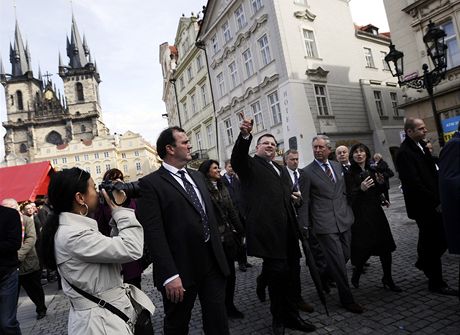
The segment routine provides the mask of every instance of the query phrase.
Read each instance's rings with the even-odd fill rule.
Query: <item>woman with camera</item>
[[[100,203],[95,213],[94,218],[97,222],[99,231],[106,236],[111,236],[113,219],[111,215],[111,206],[105,201]],[[132,284],[141,289],[141,277],[143,270],[141,259],[122,264],[122,274],[124,283]],[[124,179],[123,173],[118,169],[114,168],[106,171],[103,177],[103,185],[110,185],[114,182],[118,182],[123,183]],[[136,210],[136,203],[134,199],[128,197],[119,205]]]
[[[238,310],[234,304],[234,295],[236,282],[235,265],[239,249],[242,247],[239,241],[244,234],[244,229],[239,219],[238,213],[234,207],[229,193],[226,187],[221,180],[220,170],[218,161],[213,160],[207,160],[200,165],[199,170],[205,177],[206,184],[212,200],[218,221],[218,228],[226,257],[230,270],[230,275],[227,277],[225,302],[227,310],[227,314],[229,318],[243,318],[244,314]]]
[[[49,200],[53,211],[48,217],[42,232],[43,258],[46,266],[51,269],[57,269],[62,279],[63,292],[70,300],[68,331],[69,335],[82,334],[133,334],[137,317],[135,309],[146,308],[153,314],[154,306],[146,295],[132,285],[124,285],[121,275],[121,264],[141,258],[143,249],[143,230],[132,209],[121,207],[115,204],[123,201],[124,195],[116,190],[113,195],[114,203],[103,189],[101,193],[111,209],[117,237],[106,237],[98,231],[97,222],[90,217],[98,207],[99,197],[93,180],[88,172],[75,167],[57,172],[52,175],[48,191]]]
[[[388,221],[382,207],[389,205],[383,194],[387,188],[383,176],[373,168],[370,165],[371,154],[369,148],[360,142],[352,146],[350,152],[350,158],[351,166],[348,173],[345,178],[348,196],[355,217],[355,221],[352,227],[351,256],[351,262],[355,266],[352,277],[351,282],[355,288],[359,288],[359,279],[363,271],[363,267],[370,256],[379,256],[382,266],[383,272],[382,283],[384,287],[396,292],[402,292],[401,288],[394,283],[392,276],[392,253],[396,248]]]

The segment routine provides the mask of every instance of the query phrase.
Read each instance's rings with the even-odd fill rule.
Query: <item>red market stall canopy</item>
[[[55,172],[52,166],[47,160],[46,162],[41,162],[9,167],[0,168],[0,201],[6,198],[15,198],[18,202],[29,201],[35,201],[37,197],[46,195],[50,179],[50,175]]]

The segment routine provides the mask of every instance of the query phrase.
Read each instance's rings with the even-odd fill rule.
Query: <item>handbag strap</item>
[[[66,281],[73,289],[84,297],[97,304],[100,308],[105,308],[122,319],[125,322],[129,324],[130,319],[127,315],[111,304],[102,299],[100,299],[75,286],[69,282],[66,278],[64,278]]]

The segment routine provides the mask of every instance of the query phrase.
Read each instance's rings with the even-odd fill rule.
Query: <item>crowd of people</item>
[[[243,319],[242,306],[235,305],[236,261],[241,272],[251,267],[247,255],[263,259],[261,272],[257,278],[255,292],[260,301],[265,301],[267,287],[272,317],[271,333],[284,334],[287,328],[309,333],[317,327],[304,319],[299,312],[313,312],[314,307],[303,299],[301,292],[300,262],[302,257],[301,246],[311,262],[307,262],[310,272],[319,274],[319,290],[328,293],[335,286],[343,308],[352,313],[365,313],[365,309],[354,299],[349,282],[358,289],[370,256],[378,256],[381,262],[383,287],[397,293],[403,291],[392,272],[392,255],[397,246],[383,208],[391,206],[388,190],[393,171],[378,152],[373,154],[364,143],[337,146],[333,160],[331,140],[323,134],[312,138],[313,161],[303,168],[299,168],[299,152],[293,148],[283,153],[283,165],[275,161],[278,140],[271,134],[263,134],[256,139],[255,154],[250,156],[253,120],[243,118],[231,156],[221,172],[218,160],[205,160],[196,171],[186,167],[191,160],[191,145],[185,131],[177,126],[164,129],[157,141],[157,151],[164,164],[158,170],[140,179],[136,186],[142,196],[134,200],[123,188],[101,186],[99,192],[90,174],[78,168],[65,169],[52,175],[46,201],[38,211],[32,202],[23,204],[22,211],[15,199],[3,199],[0,208],[0,334],[21,334],[16,314],[19,291],[22,286],[36,306],[37,320],[46,317],[46,309],[42,282],[58,279],[70,303],[68,334],[141,334],[154,334],[151,319],[155,306],[141,289],[141,274],[152,262],[154,285],[161,292],[164,311],[163,334],[187,334],[195,300],[200,299],[204,334],[229,334],[228,318]],[[395,161],[405,201],[408,217],[415,220],[419,230],[416,267],[426,275],[430,292],[458,297],[458,291],[450,287],[443,277],[441,257],[448,248],[451,253],[459,254],[460,136],[458,132],[441,152],[439,161],[434,160],[424,140],[427,130],[422,120],[409,118],[404,122],[406,135]],[[110,169],[102,177],[106,186],[123,183],[124,176],[120,170]],[[352,277],[348,279],[347,264],[350,259],[353,267]]]

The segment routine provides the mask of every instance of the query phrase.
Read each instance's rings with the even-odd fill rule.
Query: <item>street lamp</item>
[[[173,85],[174,90],[176,105],[178,116],[179,127],[182,128],[180,112],[178,97],[177,92],[176,83],[176,79],[177,78],[173,77],[168,81]]]
[[[447,65],[447,46],[444,41],[446,34],[442,29],[437,27],[430,21],[428,25],[428,30],[423,39],[427,49],[427,53],[435,67],[429,72],[427,63],[422,65],[423,75],[415,77],[411,77],[405,80],[404,75],[404,71],[403,60],[404,54],[396,49],[392,42],[390,45],[390,51],[384,59],[390,69],[392,76],[398,78],[399,85],[417,89],[425,88],[429,95],[438,136],[438,140],[440,147],[444,147],[444,139],[440,120],[440,116],[437,111],[433,93],[433,89],[445,76]]]

